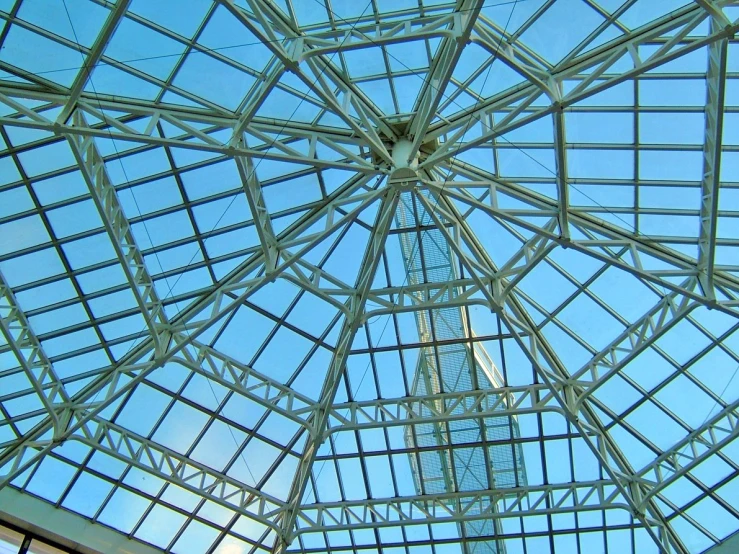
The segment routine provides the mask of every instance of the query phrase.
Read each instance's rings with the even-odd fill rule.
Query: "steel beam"
[[[700,222],[698,264],[699,278],[705,295],[711,297],[715,296],[714,283],[716,239],[718,223],[718,213],[723,135],[724,106],[728,50],[728,39],[712,42],[708,47],[708,68],[706,78],[707,98],[705,110],[705,135],[703,153],[703,175],[701,187]],[[711,29],[714,33],[719,30],[716,19],[711,18]]]
[[[64,386],[34,332],[8,283],[0,271],[0,331],[13,354],[22,368],[25,375],[51,421],[54,436],[59,437],[65,431],[69,415],[68,410],[70,399]]]
[[[726,446],[739,437],[739,399],[721,407],[718,412],[711,416],[701,425],[689,433],[674,445],[635,473],[638,478],[649,484],[642,500],[643,504],[651,500],[662,491],[686,475],[702,463],[719,452]]]
[[[286,21],[273,6],[261,0],[246,0],[251,12],[247,13],[232,0],[219,0],[222,5],[252,33],[293,73],[336,115],[353,130],[357,137],[361,137],[377,156],[388,163],[392,163],[392,158],[375,129],[383,130],[389,137],[395,137],[388,125],[381,120],[381,115],[369,100],[348,80],[341,76],[330,61],[324,61],[318,56],[304,60],[305,68],[301,68],[302,55],[305,44],[303,36]],[[328,79],[339,88],[345,105],[339,102],[333,88],[328,83]],[[348,112],[350,105],[358,115],[358,120]],[[287,48],[281,43],[284,41],[289,43]]]
[[[428,73],[415,104],[414,113],[407,133],[413,138],[406,162],[411,163],[416,157],[423,142],[427,139],[426,132],[430,123],[436,118],[439,105],[446,92],[447,87],[461,55],[469,40],[470,35],[483,5],[483,0],[463,0],[457,3],[451,36],[444,38],[434,58],[433,64]]]
[[[564,107],[560,107],[553,115],[554,125],[554,141],[556,168],[556,176],[559,210],[559,226],[562,239],[566,240],[570,240],[570,233],[568,216],[569,212],[569,189],[567,163],[566,140],[564,113],[563,114]]]
[[[739,314],[739,279],[723,271],[714,270],[715,289],[721,292],[721,296],[714,299],[708,297],[700,291],[675,284],[675,278],[681,278],[685,281],[697,277],[698,271],[695,261],[677,251],[645,239],[591,215],[570,210],[568,218],[574,240],[564,240],[557,234],[535,223],[540,220],[548,221],[559,214],[559,207],[556,201],[512,183],[496,179],[488,175],[486,180],[456,183],[426,182],[427,187],[452,200],[458,201],[500,220],[515,224],[532,232],[543,235],[565,248],[571,248],[628,272],[643,280],[663,288],[683,294],[710,308],[716,308],[735,317]],[[519,209],[501,208],[498,200],[502,192],[502,200],[511,197],[529,205],[532,209]],[[481,178],[484,172],[456,163],[454,167],[462,174]],[[647,257],[657,258],[673,269],[648,269]],[[471,191],[476,189],[482,191],[484,200],[479,199]]]
[[[160,353],[166,349],[169,339],[168,327],[169,321],[144,260],[118,198],[116,190],[109,177],[103,158],[98,149],[93,138],[70,135],[68,140],[90,193],[127,280],[155,346],[155,352]],[[76,126],[84,126],[85,122],[81,113],[77,112],[75,116]]]
[[[632,79],[698,49],[732,36],[739,30],[739,23],[712,30],[707,36],[698,38],[688,37],[689,33],[708,17],[708,13],[697,4],[691,4],[580,55],[544,74],[539,69],[535,83],[524,67],[521,73],[527,76],[527,81],[431,125],[427,134],[427,140],[446,137],[438,150],[419,165],[423,168],[429,168],[470,149],[578,102],[627,80]],[[524,111],[543,95],[548,96],[566,80],[577,80],[581,82],[559,100],[554,100],[523,115]],[[657,43],[661,46],[645,60],[635,58],[633,67],[624,70],[616,68],[616,63],[638,51],[641,45]],[[457,141],[463,137],[460,129],[473,127],[476,123],[483,126],[483,132],[475,134],[474,138],[463,143]],[[514,104],[518,107],[493,124],[492,115]]]
[[[359,271],[355,286],[357,293],[348,299],[349,314],[345,316],[337,341],[322,389],[317,410],[309,420],[314,432],[308,439],[290,490],[287,510],[281,521],[281,529],[273,551],[282,554],[295,538],[294,529],[303,497],[310,479],[314,462],[319,448],[326,438],[328,433],[327,427],[331,416],[330,408],[333,404],[356,334],[361,327],[370,289],[383,253],[400,195],[398,190],[388,187],[384,193]]]
[[[199,151],[230,156],[241,155],[319,168],[341,168],[371,174],[378,174],[378,170],[362,156],[359,139],[348,132],[332,128],[254,118],[247,124],[238,117],[196,108],[166,107],[146,101],[125,101],[82,93],[76,104],[74,114],[84,115],[73,124],[56,122],[54,109],[63,109],[67,100],[66,94],[21,84],[2,84],[0,88],[0,103],[17,115],[0,116],[0,125],[36,129],[55,134],[88,136]],[[233,142],[234,133],[238,127],[263,143],[253,147],[241,146]],[[160,136],[157,132],[158,122],[167,123],[181,132],[178,136]],[[212,135],[224,130],[231,130],[231,144]],[[333,152],[330,158],[318,158],[318,144]],[[308,141],[308,153],[290,146],[292,142]],[[90,119],[101,121],[105,125],[88,125],[83,121]],[[130,125],[134,121],[142,122],[146,125]],[[30,100],[34,107],[26,107]]]
[[[525,386],[492,388],[488,389],[413,396],[336,404],[330,406],[329,433],[434,423],[442,423],[454,421],[484,418],[512,417],[520,415],[547,412],[564,413],[559,405],[554,402],[548,388],[540,383]]]
[[[493,291],[484,290],[496,313],[507,327],[543,382],[550,388],[551,395],[561,406],[569,422],[580,434],[617,490],[622,494],[633,516],[639,520],[656,543],[663,551],[684,554],[688,552],[679,537],[671,528],[653,499],[642,503],[645,487],[635,479],[634,471],[623,454],[604,428],[595,412],[587,402],[581,404],[573,403],[572,399],[575,391],[571,377],[514,293],[503,297]],[[488,271],[494,273],[496,268],[470,231],[467,224],[459,215],[454,205],[438,192],[432,191],[437,204],[431,205],[430,200],[418,193],[417,196],[442,232],[462,264],[474,278],[479,267],[486,266]],[[441,217],[453,224],[455,236],[448,230]],[[528,343],[519,335],[519,331],[526,332]],[[463,250],[461,243],[462,239],[465,245]]]
[[[518,518],[525,516],[569,513],[596,510],[628,510],[628,506],[609,480],[498,489],[488,491],[460,492],[355,501],[317,503],[303,506],[299,512],[297,535],[316,532],[391,527],[422,524],[457,523],[487,519]]]
[[[78,73],[70,88],[68,98],[56,121],[60,123],[65,123],[74,110],[75,105],[86,85],[91,80],[91,76],[128,8],[131,0],[121,0],[115,4],[98,34],[86,57],[81,53],[83,60],[83,66]],[[72,27],[75,38],[76,33]],[[70,25],[74,24],[70,20]]]
[[[182,488],[237,513],[242,514],[277,531],[276,516],[285,505],[282,501],[272,496],[164,446],[111,422],[99,417],[88,418],[80,414],[76,414],[74,420],[80,421],[85,420],[70,438],[114,458]]]
[[[264,198],[263,191],[256,174],[256,169],[251,158],[247,156],[239,156],[235,159],[245,194],[250,208],[264,256],[266,272],[270,274],[276,268],[279,258],[278,242]]]

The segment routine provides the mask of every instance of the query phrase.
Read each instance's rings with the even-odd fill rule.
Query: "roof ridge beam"
[[[723,121],[728,51],[728,38],[711,43],[708,47],[708,66],[706,78],[707,98],[705,109],[705,135],[703,153],[703,175],[701,183],[701,192],[698,263],[699,279],[705,295],[709,297],[715,297],[714,280],[717,230],[723,135]],[[711,18],[711,30],[715,32],[718,25],[716,18]]]

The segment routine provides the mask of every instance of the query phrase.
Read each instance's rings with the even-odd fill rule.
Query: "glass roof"
[[[739,220],[739,3],[727,0],[0,0],[0,484],[170,553],[586,554],[704,553],[739,529]]]

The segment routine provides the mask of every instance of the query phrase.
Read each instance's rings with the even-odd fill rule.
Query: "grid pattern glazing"
[[[12,495],[39,502],[94,529],[111,529],[131,546],[181,554],[459,554],[496,549],[507,554],[697,554],[728,546],[739,527],[739,263],[739,4],[730,0],[0,0],[0,504]],[[392,181],[397,174],[414,175],[408,187]]]

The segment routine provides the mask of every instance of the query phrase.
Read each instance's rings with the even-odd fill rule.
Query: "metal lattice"
[[[730,548],[739,524],[736,436],[739,432],[739,227],[738,44],[739,4],[733,0],[414,0],[410,2],[321,0],[8,0],[0,3],[0,509],[16,541],[21,528],[93,550],[219,554],[251,553],[480,554],[698,553]]]

